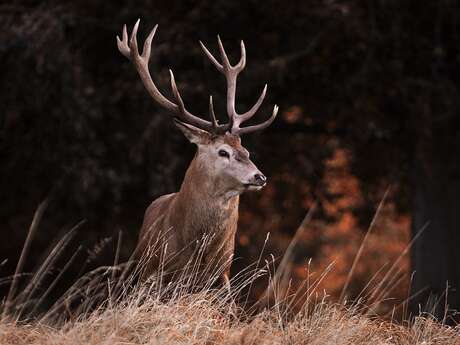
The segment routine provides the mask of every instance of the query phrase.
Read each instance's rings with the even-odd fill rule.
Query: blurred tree
[[[460,309],[460,254],[457,249],[460,245],[460,220],[459,216],[460,200],[460,161],[457,153],[460,149],[459,93],[458,84],[460,53],[455,43],[460,37],[458,30],[458,12],[460,8],[451,1],[440,1],[433,9],[432,35],[430,40],[424,43],[430,48],[424,82],[420,80],[413,86],[420,91],[419,98],[415,100],[418,111],[418,120],[415,124],[415,146],[412,171],[414,192],[413,207],[413,229],[414,241],[412,259],[415,273],[412,292],[415,297],[413,303],[415,313],[420,308],[434,314],[440,319]]]

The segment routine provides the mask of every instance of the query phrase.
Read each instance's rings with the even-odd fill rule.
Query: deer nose
[[[254,175],[254,180],[255,178],[256,183],[262,186],[266,184],[267,178],[263,174],[259,173],[258,173]]]

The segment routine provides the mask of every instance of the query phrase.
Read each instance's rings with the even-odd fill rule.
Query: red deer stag
[[[230,266],[234,250],[234,241],[237,228],[239,195],[248,190],[259,190],[266,185],[266,178],[249,158],[249,153],[241,144],[240,135],[267,128],[276,117],[279,108],[275,105],[271,117],[263,123],[241,128],[241,124],[251,118],[259,108],[266,94],[266,84],[254,107],[242,114],[237,114],[235,107],[236,82],[238,75],[245,67],[246,55],[244,44],[241,40],[241,58],[237,65],[231,65],[220,39],[217,39],[222,62],[218,62],[205,46],[200,42],[201,47],[214,66],[225,76],[227,84],[227,107],[228,123],[219,125],[214,112],[212,95],[209,99],[210,122],[190,113],[186,108],[176,85],[173,73],[170,69],[171,85],[174,101],[168,100],[158,89],[151,77],[148,66],[151,50],[151,45],[157,26],[153,28],[144,43],[142,54],[138,52],[137,34],[139,23],[138,19],[129,38],[125,24],[121,39],[117,36],[118,50],[133,63],[146,89],[154,100],[173,114],[175,123],[190,142],[196,144],[198,148],[195,156],[187,170],[179,192],[161,196],[152,202],[146,210],[136,249],[132,257],[139,261],[151,248],[153,243],[160,244],[167,254],[153,255],[146,259],[141,279],[145,280],[161,266],[162,270],[180,270],[186,266],[195,249],[191,245],[204,236],[209,235],[211,239],[202,255],[203,264],[220,266],[219,278],[228,288]],[[168,237],[162,237],[165,233],[169,233]]]

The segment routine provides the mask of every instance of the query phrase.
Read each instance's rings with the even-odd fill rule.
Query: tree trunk
[[[453,315],[455,310],[460,310],[460,198],[459,139],[458,129],[452,119],[429,124],[429,126],[422,125],[425,133],[420,135],[416,148],[413,176],[415,190],[412,229],[413,236],[419,235],[412,247],[412,269],[415,273],[412,288],[412,312],[416,314],[421,310],[432,314],[441,320],[446,315]]]

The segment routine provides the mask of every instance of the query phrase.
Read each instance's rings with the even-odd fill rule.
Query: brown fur
[[[184,268],[196,249],[196,243],[202,239],[204,235],[212,236],[212,241],[207,245],[204,255],[202,264],[211,266],[218,265],[225,265],[221,279],[228,287],[230,265],[234,250],[235,235],[237,228],[239,197],[238,195],[229,198],[220,191],[218,178],[211,176],[201,167],[196,155],[186,173],[179,192],[162,196],[152,202],[146,211],[137,246],[133,255],[134,259],[139,260],[149,251],[156,251],[146,261],[142,276],[143,281],[159,268],[160,262],[164,262],[162,269],[169,271]],[[248,160],[247,151],[243,148],[239,137],[228,134],[217,138],[209,138],[209,140],[218,140],[223,138],[223,142],[235,149],[236,154],[242,159]],[[165,257],[160,259],[161,252],[167,244]]]

